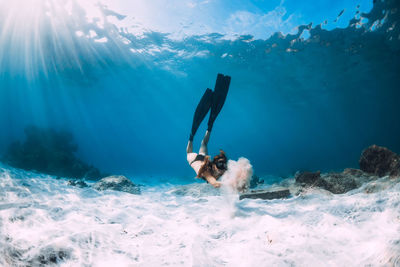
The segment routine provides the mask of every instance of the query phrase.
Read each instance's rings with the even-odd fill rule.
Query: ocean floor
[[[400,266],[400,179],[381,178],[388,187],[375,193],[366,193],[365,186],[341,195],[335,195],[323,190],[313,189],[283,200],[239,200],[238,196],[229,194],[224,190],[217,190],[206,184],[143,186],[141,195],[112,191],[99,192],[91,188],[80,188],[69,186],[66,180],[32,172],[28,172],[0,165],[0,266],[35,266],[43,264],[63,266],[366,266]]]

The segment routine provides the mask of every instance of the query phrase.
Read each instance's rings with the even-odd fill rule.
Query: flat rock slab
[[[273,190],[251,190],[250,192],[246,193],[240,195],[239,199],[241,200],[246,198],[255,199],[262,199],[266,200],[277,199],[286,198],[290,196],[290,192],[289,189],[277,189]]]

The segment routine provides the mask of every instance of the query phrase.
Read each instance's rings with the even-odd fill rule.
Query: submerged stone
[[[330,173],[323,175],[319,181],[318,182],[318,186],[335,194],[342,194],[354,189],[355,189],[362,185],[356,179],[356,177],[342,172],[343,173]]]
[[[273,190],[251,190],[250,192],[246,193],[240,195],[239,199],[241,200],[246,198],[255,199],[261,199],[268,200],[286,198],[290,196],[290,192],[289,189],[275,189]]]
[[[101,179],[100,181],[96,182],[93,186],[94,189],[101,191],[108,190],[112,190],[125,192],[133,194],[140,194],[140,190],[139,186],[134,184],[134,183],[124,176],[120,175],[121,176],[114,175],[113,176],[109,176]]]
[[[392,177],[400,175],[400,157],[395,153],[391,151],[385,147],[381,147],[376,145],[372,145],[364,150],[362,153],[359,161],[360,169],[370,174],[376,175],[382,177],[388,175],[392,176]]]
[[[348,168],[341,172],[336,172],[326,173],[321,175],[319,171],[314,173],[312,172],[306,172],[300,173],[295,176],[296,183],[304,187],[310,187],[312,186],[321,188],[331,192],[335,194],[342,194],[354,189],[359,188],[363,183],[368,182],[377,178],[377,177],[369,174],[357,169]]]
[[[320,178],[320,171],[314,172],[309,172],[305,171],[307,172],[302,172],[296,173],[295,178],[295,179],[297,183],[301,183],[307,185],[312,185],[316,183]]]

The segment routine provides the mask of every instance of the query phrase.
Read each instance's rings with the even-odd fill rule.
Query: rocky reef
[[[280,182],[274,184],[265,190],[251,190],[240,196],[240,199],[250,198],[267,199],[273,199],[286,198],[292,195],[298,195],[311,189],[322,189],[330,192],[334,194],[342,194],[361,187],[365,193],[374,193],[384,190],[393,185],[393,182],[400,182],[400,156],[384,147],[373,145],[362,151],[359,161],[360,169],[347,168],[340,172],[334,172],[322,173],[319,171],[312,172],[308,171],[297,172],[293,178],[286,179]],[[255,188],[260,184],[256,182],[260,178],[253,179]]]
[[[41,128],[34,126],[27,126],[24,131],[26,138],[23,143],[17,141],[10,144],[3,158],[4,162],[13,167],[31,171],[37,171],[52,175],[77,179],[82,178],[93,180],[97,180],[104,176],[98,169],[77,158],[75,154],[78,149],[77,145],[74,141],[73,135],[67,131]]]
[[[335,194],[341,194],[360,187],[364,183],[376,179],[377,177],[369,174],[357,169],[352,169],[348,168],[341,172],[333,172],[321,174],[320,172],[305,172],[297,173],[295,176],[296,183],[304,187],[311,187],[309,186],[319,187]]]
[[[375,145],[373,145],[363,150],[359,161],[360,169],[356,169],[348,168],[341,172],[333,172],[321,174],[320,171],[314,172],[299,172],[295,174],[295,184],[303,188],[312,187],[322,188],[335,194],[342,194],[354,189],[361,187],[363,184],[371,182],[383,177],[388,176],[393,179],[398,178],[400,173],[400,156],[386,148]],[[369,191],[374,191],[379,187],[375,186],[374,188],[370,188]]]

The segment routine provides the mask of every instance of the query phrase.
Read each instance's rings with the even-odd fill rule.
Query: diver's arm
[[[216,180],[215,177],[214,177],[210,175],[206,175],[205,178],[207,181],[209,183],[216,188],[219,188],[221,185],[221,183]]]

